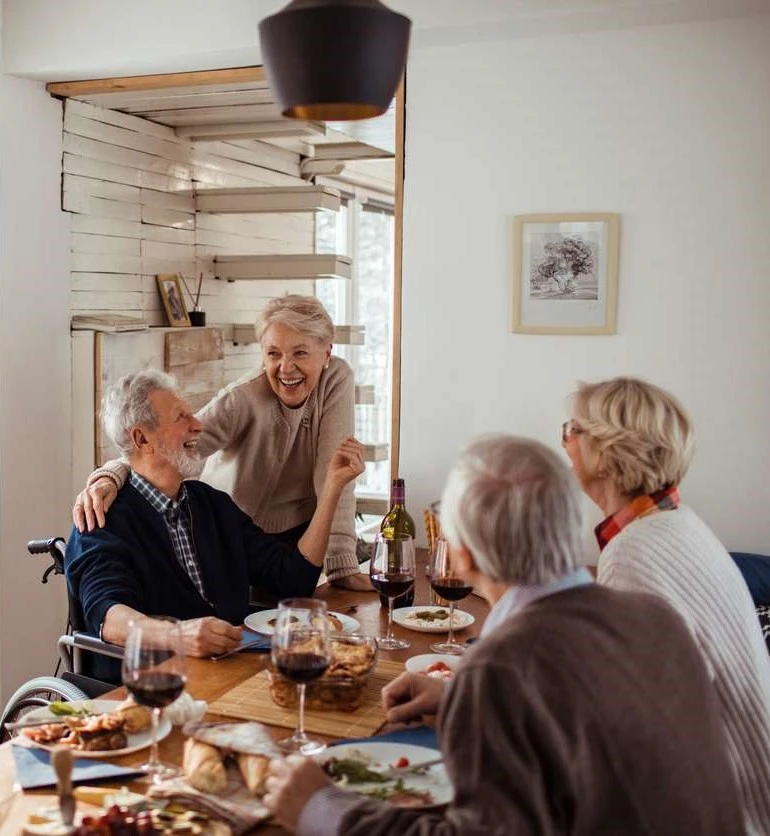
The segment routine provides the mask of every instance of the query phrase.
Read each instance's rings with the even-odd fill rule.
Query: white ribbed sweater
[[[735,769],[745,813],[746,833],[751,834],[770,834],[770,660],[748,589],[738,569],[717,537],[691,509],[681,506],[676,510],[655,513],[635,520],[614,537],[601,553],[598,566],[598,582],[619,589],[646,591],[661,596],[681,614],[690,629],[706,661],[717,692],[730,756]]]

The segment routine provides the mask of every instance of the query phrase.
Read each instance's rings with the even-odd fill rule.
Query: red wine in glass
[[[387,598],[396,598],[402,595],[410,589],[414,583],[414,577],[407,574],[399,573],[394,573],[381,572],[370,575],[371,582],[375,589]]]
[[[277,669],[284,677],[297,684],[310,682],[322,676],[329,666],[329,659],[319,654],[286,651],[277,654],[276,665]]]
[[[447,641],[432,644],[431,648],[434,652],[460,655],[465,652],[465,647],[454,640],[454,614],[455,602],[467,597],[472,591],[472,586],[469,585],[453,571],[450,558],[450,551],[446,540],[439,538],[436,542],[435,550],[431,558],[429,573],[429,581],[432,588],[437,594],[449,602],[449,617],[448,621],[449,633]]]
[[[434,591],[441,597],[449,601],[459,601],[471,594],[473,587],[466,584],[462,579],[455,577],[440,576],[431,579],[430,584]]]
[[[127,689],[137,703],[152,708],[162,708],[174,702],[181,694],[184,689],[185,681],[180,674],[156,671],[139,674],[125,683]]]

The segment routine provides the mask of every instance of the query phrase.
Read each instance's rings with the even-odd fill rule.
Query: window
[[[358,438],[365,443],[389,444],[391,428],[391,401],[394,252],[394,215],[392,207],[351,195],[339,213],[316,213],[316,245],[318,253],[335,251],[352,256],[353,262],[353,277],[351,281],[330,279],[316,282],[316,294],[327,308],[336,324],[352,324],[365,326],[365,346],[335,346],[335,353],[345,358],[353,368],[356,384],[374,388],[374,403],[356,405],[355,431]],[[367,463],[366,471],[357,484],[357,493],[388,497],[390,481],[390,460]]]

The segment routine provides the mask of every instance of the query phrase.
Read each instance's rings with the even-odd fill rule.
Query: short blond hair
[[[472,554],[478,570],[489,579],[511,585],[534,585],[555,580],[578,569],[582,565],[581,534],[582,517],[580,491],[576,479],[562,458],[539,442],[525,438],[503,435],[480,437],[464,450],[450,471],[441,501],[441,523],[446,538],[452,547],[465,546]]]
[[[270,300],[260,314],[257,323],[257,337],[261,341],[267,328],[274,323],[280,322],[302,334],[317,339],[327,346],[333,342],[334,332],[334,325],[327,311],[321,302],[315,297],[296,294],[288,294],[282,297],[277,297]]]
[[[643,380],[629,377],[618,377],[597,383],[579,383],[574,397],[574,417],[588,439],[588,444],[623,494],[651,493],[681,482],[689,467],[694,450],[694,429],[688,413],[675,397],[661,388]]]

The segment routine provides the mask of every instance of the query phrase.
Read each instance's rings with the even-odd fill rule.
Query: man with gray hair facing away
[[[620,592],[595,585],[579,559],[581,523],[579,487],[557,454],[531,440],[502,436],[475,441],[451,470],[442,500],[442,519],[453,567],[492,606],[479,642],[467,653],[450,684],[418,674],[403,674],[382,691],[389,721],[407,721],[437,710],[440,745],[455,792],[453,802],[444,813],[402,809],[331,786],[324,772],[312,760],[293,757],[271,763],[264,802],[281,824],[304,836],[384,836],[561,834],[592,836],[601,833],[629,836],[733,836],[741,831],[742,817],[714,695],[704,664],[681,618],[663,600],[645,594]]]
[[[132,468],[127,483],[120,492],[104,528],[81,534],[74,528],[66,547],[65,570],[70,587],[82,606],[88,632],[120,645],[124,644],[130,620],[147,614],[168,615],[181,619],[185,653],[194,656],[206,656],[236,648],[241,639],[241,624],[248,613],[249,584],[259,585],[277,597],[305,597],[313,594],[321,570],[336,506],[344,486],[364,471],[362,446],[353,438],[344,439],[332,457],[314,515],[295,549],[257,527],[227,494],[193,478],[203,466],[196,447],[203,426],[177,391],[173,378],[159,371],[149,370],[122,377],[104,397],[102,416],[106,432],[126,456]],[[119,664],[99,655],[94,662],[95,677],[119,682]]]

